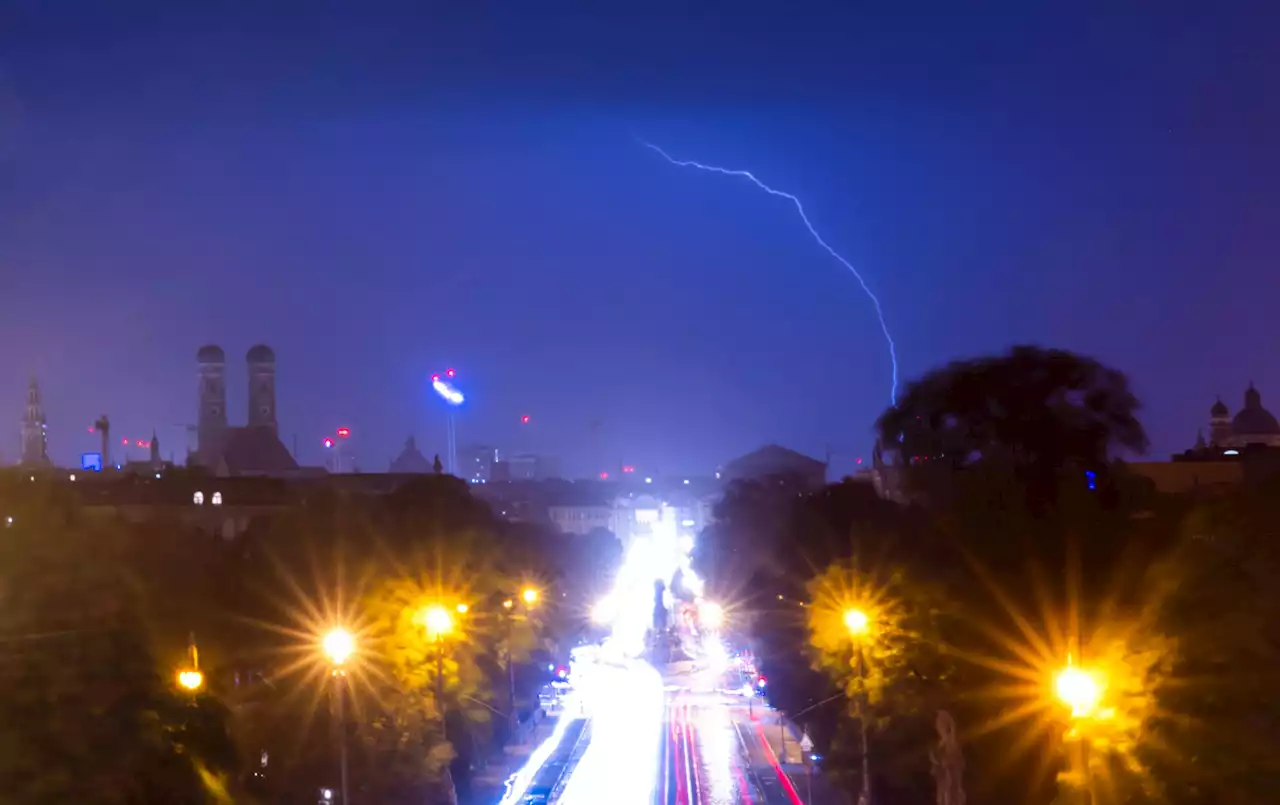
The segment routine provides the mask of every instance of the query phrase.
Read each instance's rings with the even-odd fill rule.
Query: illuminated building
[[[471,483],[487,483],[492,477],[494,464],[498,462],[498,451],[495,447],[477,444],[466,447],[459,453],[458,476]]]

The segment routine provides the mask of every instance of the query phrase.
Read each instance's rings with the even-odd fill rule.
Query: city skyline
[[[939,6],[923,30],[913,14],[814,6],[779,27],[762,6],[744,8],[731,31],[663,5],[607,16],[449,11],[426,17],[313,9],[303,23],[278,9],[229,11],[231,24],[211,25],[198,9],[140,21],[84,3],[81,15],[25,7],[5,34],[0,84],[0,281],[7,312],[0,324],[0,413],[16,431],[28,375],[40,377],[53,459],[66,465],[93,443],[87,428],[105,412],[120,433],[181,448],[191,416],[189,351],[210,340],[238,350],[262,340],[280,351],[280,435],[306,465],[322,464],[322,436],[350,426],[368,468],[381,468],[412,432],[427,453],[444,452],[445,417],[426,380],[446,364],[465,374],[469,399],[457,438],[559,453],[569,474],[587,474],[597,450],[637,466],[689,472],[772,441],[809,453],[870,454],[872,422],[888,402],[889,366],[875,316],[853,278],[815,244],[787,204],[736,181],[675,168],[635,140],[658,142],[674,156],[746,170],[802,199],[817,228],[867,279],[897,340],[904,381],[948,360],[1035,342],[1089,354],[1131,375],[1156,458],[1188,447],[1216,395],[1232,400],[1249,379],[1265,392],[1280,385],[1269,342],[1253,335],[1276,301],[1265,282],[1274,249],[1266,212],[1278,161],[1271,148],[1280,120],[1262,100],[1276,64],[1258,18],[1222,10],[1064,11],[1010,4],[995,21]]]

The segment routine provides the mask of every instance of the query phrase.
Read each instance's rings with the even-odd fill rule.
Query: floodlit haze
[[[673,166],[637,140],[657,143],[674,157],[747,170],[801,199],[822,236],[861,271],[882,301],[906,379],[944,360],[1030,341],[1084,351],[1132,374],[1158,454],[1189,447],[1217,393],[1235,409],[1250,379],[1273,404],[1280,396],[1275,344],[1280,118],[1273,96],[1280,73],[1277,3],[991,3],[879,3],[573,3],[500,4],[339,2],[193,4],[16,0],[0,14],[0,452],[14,459],[28,372],[41,378],[53,458],[63,464],[97,444],[86,428],[104,412],[120,435],[148,438],[153,427],[179,459],[195,412],[195,349],[212,341],[228,351],[232,424],[245,420],[243,352],[261,340],[277,351],[281,440],[298,438],[302,463],[320,463],[321,437],[342,424],[353,429],[363,469],[382,471],[410,432],[428,453],[444,451],[445,417],[428,377],[452,365],[468,401],[458,420],[459,440],[558,453],[573,474],[592,472],[590,423],[598,420],[601,457],[648,472],[696,473],[769,440],[814,454],[869,455],[871,421],[889,400],[890,364],[873,310],[852,276],[814,243],[790,205],[736,179]]]

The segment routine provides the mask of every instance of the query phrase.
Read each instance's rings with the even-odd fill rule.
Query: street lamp
[[[429,638],[436,645],[436,701],[441,717],[441,729],[447,740],[447,727],[445,717],[444,684],[444,639],[453,632],[455,624],[453,616],[447,608],[440,604],[432,604],[423,609],[418,618],[426,630]],[[459,614],[465,613],[467,605],[457,605],[454,610]]]
[[[347,660],[355,653],[356,645],[354,636],[345,629],[338,627],[331,630],[324,635],[321,641],[322,651],[332,666],[331,673],[333,684],[331,694],[336,717],[340,758],[341,805],[348,805],[348,769],[345,709],[345,687],[346,671],[344,667]]]
[[[855,669],[859,682],[860,694],[857,701],[857,710],[860,728],[862,763],[862,776],[861,787],[858,799],[858,805],[870,805],[871,798],[869,762],[869,744],[868,740],[866,710],[868,706],[866,686],[866,663],[864,647],[866,638],[871,634],[871,619],[864,610],[857,608],[845,609],[843,620],[854,645]]]
[[[851,635],[856,636],[866,634],[869,630],[870,622],[867,614],[860,609],[853,608],[845,611],[843,617],[844,623]]]
[[[200,671],[192,669],[181,671],[178,675],[177,679],[180,686],[193,694],[200,690],[204,682],[203,676]]]
[[[1054,682],[1054,692],[1058,700],[1069,709],[1073,727],[1067,735],[1071,750],[1069,760],[1073,768],[1071,777],[1077,786],[1080,801],[1086,805],[1092,802],[1092,782],[1090,769],[1088,736],[1079,727],[1081,722],[1107,716],[1099,709],[1106,685],[1098,671],[1075,666],[1069,654],[1067,665],[1057,673]]]
[[[341,628],[334,628],[324,635],[321,645],[325,655],[335,667],[341,667],[355,651],[355,641],[350,632]]]
[[[506,613],[507,636],[506,645],[506,660],[508,679],[508,715],[513,731],[517,721],[517,716],[515,706],[515,680],[512,648],[514,625],[516,615],[514,599],[508,598],[501,603]],[[540,593],[535,587],[527,586],[521,592],[519,598],[523,603],[526,616],[529,610],[536,605],[540,598]]]
[[[1058,673],[1055,682],[1055,692],[1059,700],[1071,708],[1072,718],[1077,719],[1090,717],[1097,712],[1102,693],[1102,684],[1097,674],[1069,664]]]

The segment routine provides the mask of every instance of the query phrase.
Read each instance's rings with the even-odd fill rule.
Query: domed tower
[[[1251,382],[1244,395],[1244,406],[1235,416],[1232,421],[1232,431],[1235,442],[1241,446],[1256,444],[1262,444],[1270,446],[1280,446],[1280,423],[1274,415],[1262,406],[1260,393]]]
[[[198,370],[198,390],[199,408],[197,422],[197,454],[203,463],[208,463],[218,453],[227,429],[225,354],[221,348],[215,345],[206,345],[197,352]]]
[[[1210,410],[1210,431],[1209,444],[1217,446],[1225,446],[1229,441],[1232,434],[1232,425],[1229,410],[1219,397]]]
[[[251,348],[246,355],[249,388],[247,424],[251,427],[268,427],[275,431],[277,426],[275,380],[276,376],[275,355],[269,347],[259,344]]]

